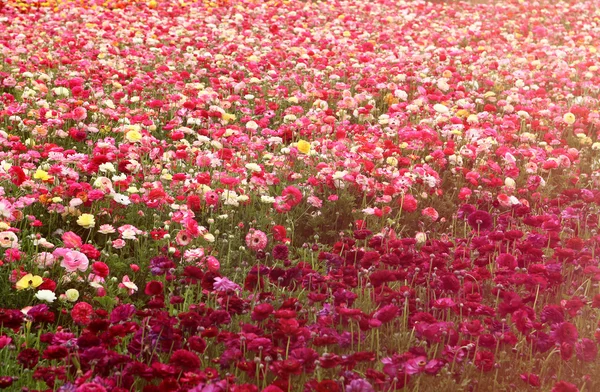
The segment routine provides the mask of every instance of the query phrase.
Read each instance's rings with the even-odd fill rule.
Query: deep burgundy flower
[[[120,305],[114,308],[110,316],[110,320],[111,324],[115,324],[128,319],[135,313],[135,306],[131,304],[123,304],[125,305]]]
[[[563,308],[557,305],[546,305],[540,314],[540,320],[545,323],[551,325],[562,323],[564,320],[564,315]]]
[[[50,311],[48,306],[45,304],[39,304],[34,306],[27,312],[27,316],[32,319],[33,322],[46,323],[51,323],[54,321],[55,317],[54,313]]]
[[[27,369],[31,369],[36,366],[39,360],[39,351],[32,348],[28,348],[21,351],[17,356],[17,362],[22,366]]]
[[[158,295],[163,293],[163,283],[155,280],[152,280],[146,284],[144,292],[147,295],[151,296]]]
[[[198,336],[192,336],[192,337],[188,339],[188,344],[191,350],[195,351],[199,353],[204,353],[205,349],[206,351],[207,344],[205,340]]]
[[[11,387],[15,379],[13,377],[9,376],[4,376],[0,377],[0,389],[5,389]]]
[[[19,328],[24,320],[25,316],[20,310],[14,309],[0,309],[0,326],[7,328],[14,329]]]
[[[68,351],[66,347],[62,346],[54,345],[50,345],[44,350],[43,357],[45,359],[60,359],[64,358],[68,355]]]
[[[198,370],[200,366],[201,362],[197,355],[190,351],[182,349],[174,351],[169,361],[170,364],[174,366],[187,371],[191,371]]]
[[[493,224],[493,220],[491,215],[486,211],[481,210],[477,210],[468,215],[467,221],[468,223],[474,230],[483,231],[487,230],[491,228]]]
[[[289,254],[289,250],[287,246],[283,244],[278,244],[274,246],[272,253],[275,260],[285,260],[287,259]]]

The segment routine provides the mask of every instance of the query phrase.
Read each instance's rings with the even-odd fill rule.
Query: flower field
[[[514,391],[590,392],[600,390],[600,232],[600,104],[600,2],[513,1],[491,2],[235,0],[191,1],[16,1],[0,2],[0,388],[12,391],[108,392],[231,392]]]

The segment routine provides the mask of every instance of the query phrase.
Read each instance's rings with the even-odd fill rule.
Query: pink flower
[[[220,267],[220,264],[218,260],[213,256],[209,256],[206,260],[207,268],[208,266],[209,271],[214,272],[215,272],[219,271]]]
[[[62,236],[62,240],[65,247],[70,248],[76,249],[80,248],[83,244],[83,242],[80,236],[71,231],[67,232],[65,232]]]
[[[85,108],[81,107],[78,107],[74,109],[71,114],[73,120],[78,121],[82,121],[86,119],[87,117],[87,111]]]
[[[5,335],[1,335],[0,338],[0,349],[2,349],[12,342],[12,338],[9,337]]]
[[[422,215],[423,215],[429,218],[433,221],[437,221],[439,217],[439,213],[433,208],[432,207],[428,207],[422,210]]]
[[[62,257],[61,263],[60,265],[68,272],[74,272],[78,270],[84,273],[88,268],[89,264],[89,260],[87,256],[81,252],[64,248],[58,248],[53,252],[53,256],[58,257]]]
[[[135,293],[138,289],[137,285],[134,284],[126,274],[124,277],[123,275],[122,281],[118,286],[119,288],[123,288],[127,290],[129,295],[131,295]]]
[[[246,235],[245,240],[246,244],[251,250],[256,251],[265,250],[268,240],[266,234],[260,230],[250,229],[249,233]]]
[[[112,244],[113,248],[118,249],[122,249],[126,244],[126,242],[122,239],[117,239],[113,241],[112,240]]]

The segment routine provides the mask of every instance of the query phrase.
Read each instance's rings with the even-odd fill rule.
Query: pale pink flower
[[[52,253],[46,252],[42,252],[37,254],[34,261],[41,268],[51,268],[54,264],[56,260]]]
[[[64,248],[58,248],[52,253],[55,257],[57,256],[62,257],[61,264],[60,264],[66,271],[71,273],[77,271],[85,272],[88,268],[89,264],[89,260],[86,255],[81,252]]]
[[[122,239],[117,239],[113,241],[112,240],[112,244],[113,248],[118,249],[122,249],[126,244],[126,242]]]

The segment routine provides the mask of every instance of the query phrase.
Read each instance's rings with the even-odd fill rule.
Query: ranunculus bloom
[[[55,256],[62,256],[61,265],[68,272],[74,272],[78,270],[84,272],[88,269],[89,265],[89,260],[87,256],[81,252],[74,250],[63,250],[66,248],[59,248],[52,254]]]
[[[468,223],[474,230],[483,231],[491,228],[493,224],[493,220],[491,215],[487,211],[477,210],[468,215],[467,221]]]

